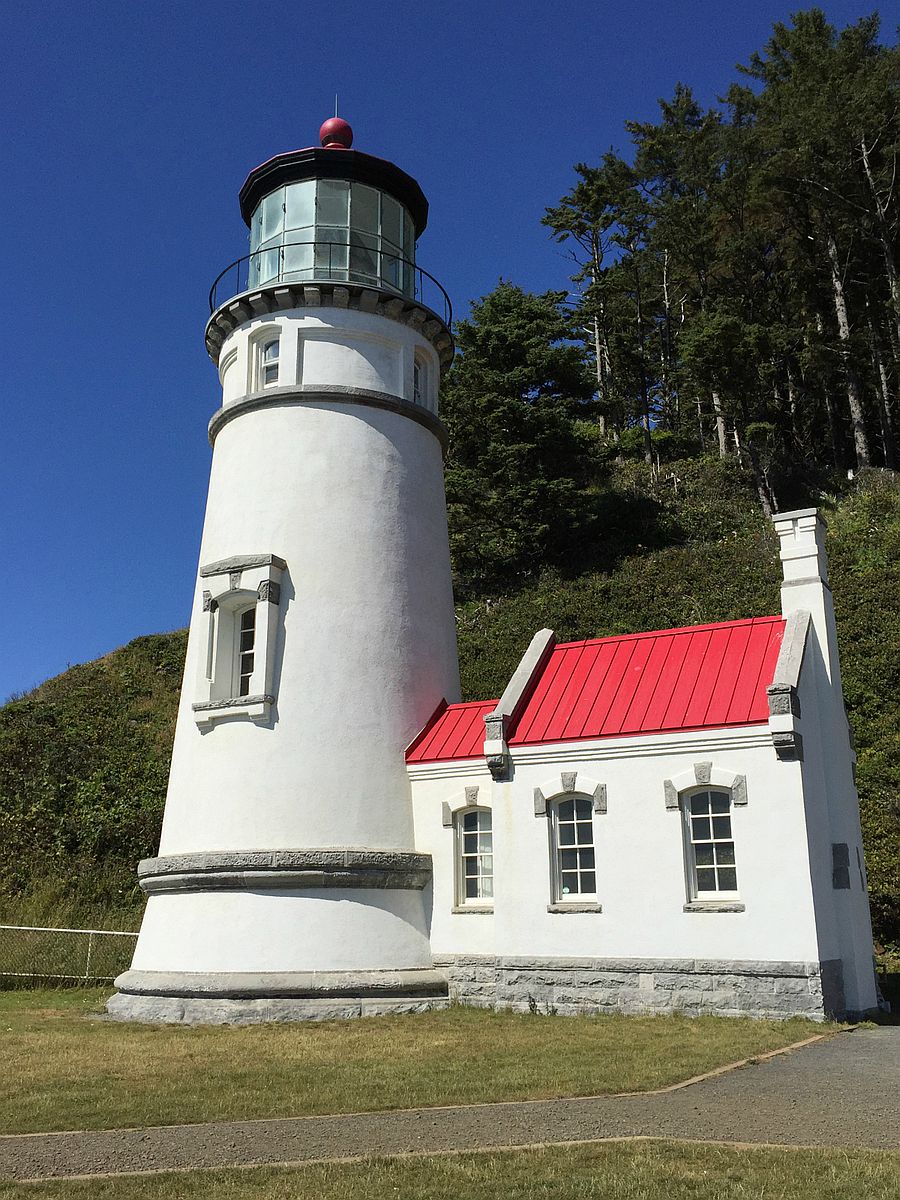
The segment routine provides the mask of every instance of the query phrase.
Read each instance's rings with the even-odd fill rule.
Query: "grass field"
[[[282,1117],[464,1103],[650,1090],[821,1033],[823,1027],[799,1018],[785,1022],[705,1017],[556,1017],[459,1008],[418,1015],[284,1026],[214,1027],[143,1026],[112,1022],[97,1015],[108,992],[75,990],[0,992],[0,1131],[7,1133],[136,1126],[278,1116]]]
[[[536,1200],[847,1200],[896,1200],[900,1190],[900,1154],[870,1151],[747,1149],[647,1141],[626,1143],[599,1143],[512,1152],[382,1160],[301,1167],[171,1173],[150,1176],[0,1186],[0,1200],[32,1197],[36,1200],[202,1200],[213,1195],[218,1200],[377,1200]]]

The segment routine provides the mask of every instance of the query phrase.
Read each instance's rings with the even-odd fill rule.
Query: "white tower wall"
[[[318,387],[345,386],[344,355],[351,341],[344,324],[349,317],[375,342],[371,326],[381,326],[377,343],[385,359],[400,363],[417,351],[438,363],[429,343],[406,326],[364,313],[320,309],[313,319],[296,312],[265,321],[265,329],[283,328],[282,361],[295,362],[297,333],[313,329],[321,368],[314,392],[291,395],[293,387],[273,389],[265,406],[238,414],[216,433],[200,565],[239,555],[270,552],[284,559],[277,697],[269,727],[226,716],[204,733],[193,718],[194,689],[188,685],[182,698],[160,853],[332,845],[412,850],[412,818],[403,751],[441,700],[459,694],[440,441],[431,430],[402,414],[356,402],[345,391],[330,399]],[[208,646],[201,597],[209,581],[200,577],[195,594],[185,680],[201,676]],[[251,325],[232,334],[240,362],[255,331]],[[339,340],[333,348],[323,335],[330,330]]]

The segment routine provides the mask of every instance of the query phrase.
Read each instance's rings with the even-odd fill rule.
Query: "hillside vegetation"
[[[136,860],[156,852],[185,645],[181,631],[140,638],[104,658],[74,668],[0,710],[0,919],[135,920],[140,900],[135,884]],[[464,697],[498,696],[534,630],[546,624],[567,639],[778,612],[779,569],[774,535],[755,501],[753,484],[734,463],[694,460],[674,463],[659,472],[633,462],[616,469],[604,501],[611,515],[607,549],[613,561],[605,568],[579,569],[591,546],[504,595],[468,599],[457,608]],[[860,479],[842,499],[826,504],[832,577],[838,616],[846,696],[859,754],[859,784],[877,940],[890,945],[900,941],[900,617],[900,482],[888,474],[873,473]]]

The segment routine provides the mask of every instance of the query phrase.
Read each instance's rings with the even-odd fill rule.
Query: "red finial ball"
[[[325,148],[340,148],[347,149],[352,146],[353,132],[348,122],[338,117],[333,117],[325,121],[320,128],[320,135],[321,145]]]

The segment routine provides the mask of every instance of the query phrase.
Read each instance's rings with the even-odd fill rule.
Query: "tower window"
[[[274,338],[262,343],[260,351],[260,384],[264,387],[270,386],[277,383],[279,378],[279,364],[280,338]]]
[[[422,353],[416,350],[413,360],[413,402],[435,412],[435,406],[431,381],[431,374],[428,361]]]
[[[271,553],[250,553],[235,555],[201,566],[202,610],[207,619],[207,648],[198,667],[198,695],[192,706],[197,724],[204,729],[221,718],[246,717],[258,722],[269,718],[275,701],[275,655],[278,644],[283,572],[286,568],[285,561]]]
[[[585,896],[594,897],[597,893],[592,810],[592,803],[589,798],[576,796],[556,801],[550,808],[554,899],[558,904],[576,900]]]
[[[715,899],[737,894],[736,862],[732,826],[730,793],[723,790],[704,790],[684,797],[682,802],[688,885],[691,900]]]
[[[244,610],[240,615],[237,632],[238,642],[236,657],[237,677],[236,695],[241,696],[250,695],[250,688],[254,665],[255,630],[256,618],[256,606]]]

